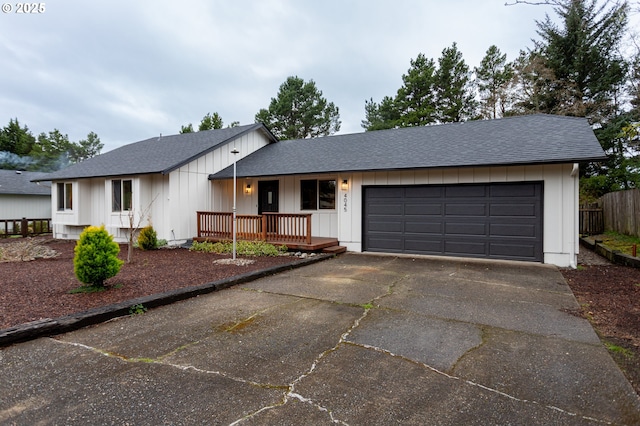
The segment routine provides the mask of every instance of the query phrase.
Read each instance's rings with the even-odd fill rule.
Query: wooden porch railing
[[[37,235],[51,233],[52,231],[51,222],[51,218],[43,219],[31,219],[23,218],[21,219],[0,219],[0,237],[5,237],[21,235],[22,237],[26,237],[30,235]]]
[[[298,242],[311,244],[311,214],[273,213],[265,213],[261,215],[236,215],[237,232],[236,237],[243,240],[261,240],[269,242]],[[207,212],[197,211],[197,237],[202,238],[211,237],[229,239],[233,239],[233,213],[225,212]]]

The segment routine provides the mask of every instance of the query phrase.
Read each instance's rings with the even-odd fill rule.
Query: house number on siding
[[[343,211],[346,212],[348,211],[348,200],[347,193],[345,193],[343,199]]]

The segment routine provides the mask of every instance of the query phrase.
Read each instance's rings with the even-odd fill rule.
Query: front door
[[[262,214],[264,212],[279,212],[279,206],[278,202],[279,196],[279,180],[273,180],[271,181],[258,181],[258,195],[259,199],[258,210],[258,214]]]

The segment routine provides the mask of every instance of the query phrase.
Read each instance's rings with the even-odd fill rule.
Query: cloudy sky
[[[554,14],[550,6],[505,6],[505,0],[206,0],[60,0],[43,2],[45,12],[34,14],[16,14],[17,2],[3,2],[0,25],[0,127],[16,117],[35,134],[57,128],[76,142],[93,130],[105,145],[103,152],[152,136],[178,133],[182,124],[193,123],[196,128],[204,114],[218,111],[226,125],[234,121],[250,125],[259,109],[266,108],[288,75],[314,81],[327,99],[339,106],[343,133],[361,132],[365,100],[393,96],[402,83],[401,78],[419,52],[437,60],[444,48],[456,41],[468,65],[477,66],[489,46],[495,44],[513,60],[521,49],[530,48],[536,35],[535,21]]]

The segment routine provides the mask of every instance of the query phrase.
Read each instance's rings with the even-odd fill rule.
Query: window
[[[336,180],[301,180],[301,210],[331,209],[335,209]]]
[[[72,183],[57,183],[57,210],[59,211],[72,210],[73,206],[72,205]]]
[[[116,212],[121,211],[128,211],[132,210],[132,180],[121,180],[112,180],[112,211]]]

